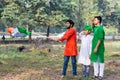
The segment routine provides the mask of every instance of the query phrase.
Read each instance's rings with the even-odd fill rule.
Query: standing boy
[[[64,61],[62,73],[62,79],[65,75],[66,77],[67,66],[68,68],[68,64],[70,57],[72,60],[72,70],[73,76],[76,76],[77,74],[77,67],[76,63],[77,49],[76,33],[76,30],[72,27],[74,26],[74,22],[71,20],[67,20],[66,23],[67,30],[63,36],[63,37],[57,40],[54,41],[61,42],[62,40],[62,43],[65,39],[66,40],[66,44],[64,52]],[[50,36],[49,39],[51,39]]]
[[[91,52],[92,40],[92,36],[90,35],[92,28],[88,25],[86,25],[84,31],[83,31],[79,34],[78,39],[82,40],[81,41],[81,46],[80,51],[78,57],[78,64],[79,62],[82,66],[82,77],[85,78],[83,77],[88,78],[90,77],[90,56]]]
[[[99,80],[103,80],[104,70],[104,52],[105,50],[104,45],[104,41],[105,37],[104,39],[105,33],[103,27],[101,24],[102,20],[101,16],[95,16],[93,21],[94,27],[93,28],[94,34],[92,42],[92,50],[91,57],[90,58],[93,63],[94,69],[94,74],[93,78],[98,78]]]

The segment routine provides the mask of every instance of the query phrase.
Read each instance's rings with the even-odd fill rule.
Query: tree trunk
[[[120,32],[120,19],[118,19],[118,35]]]
[[[48,38],[50,31],[50,27],[48,25],[47,31],[47,35],[46,35]]]
[[[32,39],[32,28],[31,26],[28,26],[28,31],[30,31],[31,33],[29,36],[29,41],[33,40]]]
[[[47,32],[46,36],[49,37],[50,30],[50,26],[49,27],[48,25]],[[48,40],[48,39],[47,38],[47,40]]]
[[[83,28],[84,24],[82,16],[83,16],[81,13],[81,11],[82,7],[83,9],[81,0],[79,0],[79,5],[78,18],[78,25],[79,27],[77,29],[78,33],[79,31],[80,33]]]
[[[120,24],[119,22],[118,31],[118,35],[120,32]]]

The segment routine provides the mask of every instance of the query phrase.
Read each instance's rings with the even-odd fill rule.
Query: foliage
[[[54,26],[56,27],[60,27],[64,26],[64,23],[66,19],[71,19],[75,21],[75,26],[77,29],[79,31],[83,29],[84,25],[89,24],[91,24],[91,21],[95,15],[101,15],[103,18],[103,25],[108,26],[108,27],[112,26],[118,29],[118,33],[120,29],[120,0],[87,0],[89,1],[85,0],[1,0],[0,3],[0,18],[1,16],[0,26],[3,26],[3,24],[6,26],[13,26],[17,27],[17,26],[29,28],[27,29],[31,31],[37,26],[42,27],[40,26],[45,26],[45,28],[49,26],[50,27]]]

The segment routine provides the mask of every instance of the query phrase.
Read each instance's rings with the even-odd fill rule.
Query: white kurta
[[[90,57],[92,46],[92,38],[94,38],[90,35],[87,35],[87,36],[81,33],[80,33],[78,37],[81,41],[81,46],[80,51],[78,57],[78,63],[85,65],[90,65]]]

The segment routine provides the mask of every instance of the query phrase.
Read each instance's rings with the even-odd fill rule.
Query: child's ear
[[[72,23],[71,25],[70,23],[70,27],[73,27]]]
[[[91,33],[91,31],[88,32]]]

